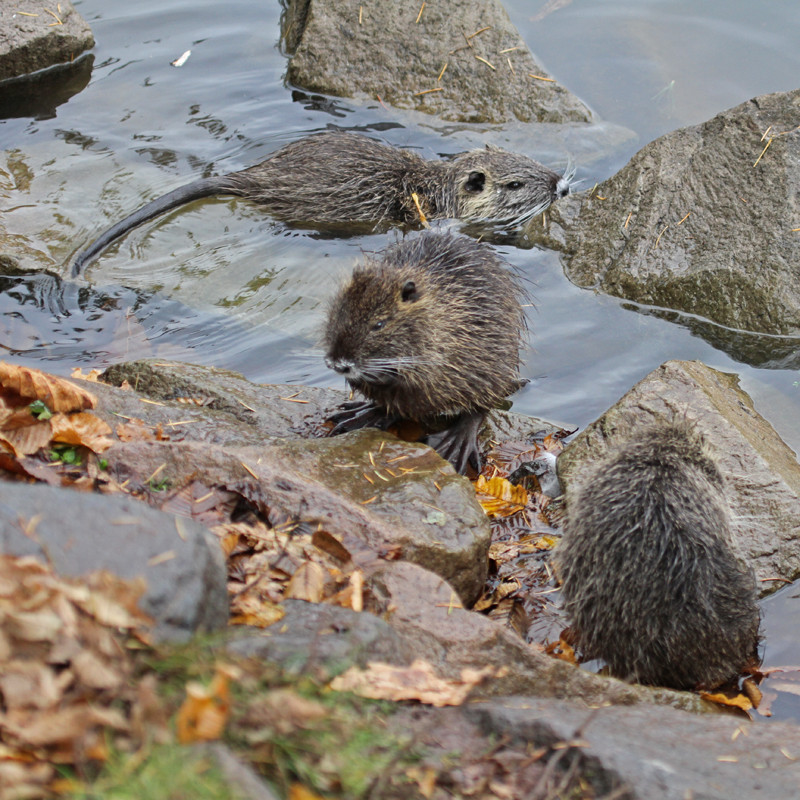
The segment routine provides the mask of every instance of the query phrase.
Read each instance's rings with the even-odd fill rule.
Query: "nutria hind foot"
[[[425,441],[430,446],[443,458],[451,463],[459,474],[465,474],[469,464],[479,473],[481,468],[481,456],[478,436],[486,417],[486,412],[465,412],[458,416],[453,424],[440,432],[428,435]]]
[[[389,415],[385,409],[370,401],[357,401],[348,401],[340,405],[339,410],[328,417],[327,421],[333,422],[334,426],[327,435],[334,436],[347,432],[369,427],[385,430],[398,422],[397,416]]]

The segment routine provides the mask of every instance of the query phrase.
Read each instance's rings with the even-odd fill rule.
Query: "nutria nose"
[[[570,191],[570,185],[568,180],[562,177],[557,181],[555,188],[555,194],[558,198],[562,198],[568,195]]]
[[[335,358],[326,355],[325,362],[328,367],[338,373],[346,376],[350,374],[354,366],[353,362],[349,359]]]

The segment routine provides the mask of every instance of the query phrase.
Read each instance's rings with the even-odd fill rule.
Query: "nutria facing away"
[[[359,267],[331,303],[324,338],[327,364],[368,400],[347,404],[331,418],[336,423],[332,435],[367,426],[386,428],[402,419],[424,421],[442,415],[454,418],[445,431],[429,436],[426,441],[463,473],[469,461],[478,466],[480,458],[477,436],[488,411],[524,384],[519,378],[520,350],[526,329],[522,303],[526,293],[499,256],[490,247],[463,236],[429,230],[401,241]]]
[[[759,615],[754,574],[736,559],[722,477],[701,434],[686,421],[677,421],[643,429],[585,472],[567,494],[567,517],[563,538],[555,554],[561,578],[564,606],[584,658],[602,658],[616,677],[642,683],[680,688],[713,687],[738,675],[744,666],[757,658]]]
[[[238,195],[264,205],[278,219],[300,223],[335,224],[359,222],[376,223],[387,222],[406,223],[419,222],[419,212],[411,195],[415,194],[426,218],[453,218],[518,227],[546,209],[553,201],[569,193],[571,174],[562,176],[527,157],[490,146],[462,154],[451,161],[427,161],[415,153],[383,144],[363,135],[334,131],[309,136],[284,146],[257,165],[238,172],[197,180],[155,199],[106,231],[75,259],[72,270],[74,276],[108,245],[135,227],[171,209],[200,198],[221,195]]]

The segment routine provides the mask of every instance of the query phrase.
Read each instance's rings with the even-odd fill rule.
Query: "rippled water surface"
[[[0,302],[0,346],[17,360],[66,374],[73,365],[97,366],[141,355],[172,357],[237,369],[255,381],[343,385],[324,368],[316,340],[328,297],[362,252],[383,248],[386,234],[333,239],[279,224],[245,201],[222,198],[195,203],[138,228],[95,262],[77,284],[68,279],[70,258],[106,227],[154,197],[200,175],[228,172],[253,164],[287,141],[330,127],[364,130],[393,144],[416,147],[425,156],[458,152],[473,144],[476,136],[429,118],[420,124],[375,103],[312,97],[284,85],[285,59],[278,46],[280,7],[277,0],[221,3],[210,0],[86,0],[75,4],[93,28],[97,41],[92,64],[78,65],[70,99],[60,103],[45,91],[1,106],[0,206],[7,231],[26,245],[32,257],[65,279],[4,277]],[[636,133],[624,145],[591,156],[592,140],[581,143],[580,156],[532,127],[522,150],[560,169],[572,159],[586,188],[616,172],[645,142],[680,126],[698,123],[757,94],[796,88],[800,69],[800,3],[786,2],[559,0],[545,4],[514,0],[506,5],[529,46],[552,74],[608,121]],[[796,342],[738,334],[673,314],[653,314],[569,284],[554,253],[505,246],[504,254],[534,285],[537,308],[531,314],[532,339],[525,372],[532,382],[515,398],[515,409],[575,427],[587,424],[660,363],[670,358],[695,359],[741,375],[742,384],[789,445],[799,450],[797,371],[765,367],[795,362]],[[787,594],[779,618],[790,619],[794,606]],[[180,69],[169,64],[188,49],[192,54]],[[502,145],[505,132],[494,130],[486,137]],[[798,647],[784,658],[800,661]]]

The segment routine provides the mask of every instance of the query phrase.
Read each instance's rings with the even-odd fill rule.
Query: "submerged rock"
[[[695,314],[727,327],[769,334],[794,335],[800,333],[800,236],[797,231],[798,189],[796,177],[800,169],[800,90],[761,96],[721,113],[705,123],[672,132],[644,146],[622,170],[587,194],[568,198],[549,212],[552,224],[545,242],[563,250],[566,273],[574,283],[640,303]]]
[[[397,0],[359,6],[340,0],[289,0],[282,22],[282,38],[290,57],[287,73],[288,82],[306,90],[331,95],[379,100],[400,108],[425,112],[453,122],[501,123],[514,120],[562,123],[591,121],[592,112],[537,64],[501,4],[495,0],[478,4],[464,0],[446,0],[421,7]]]

